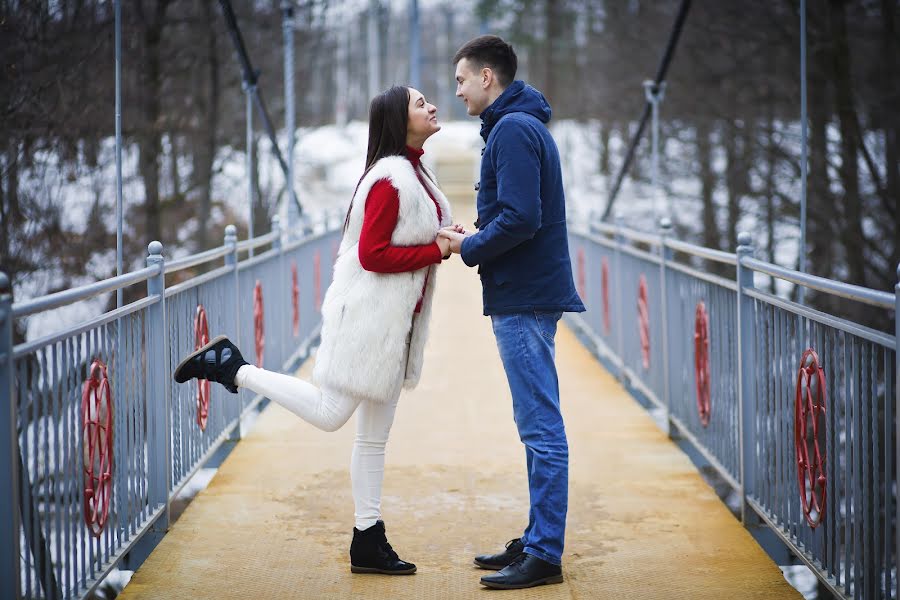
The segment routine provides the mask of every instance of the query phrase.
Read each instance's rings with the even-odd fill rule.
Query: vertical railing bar
[[[61,595],[65,595],[65,584],[63,576],[63,565],[64,555],[62,549],[62,519],[61,508],[62,489],[65,483],[63,475],[63,465],[60,459],[61,453],[61,422],[63,415],[57,413],[57,406],[61,414],[63,403],[63,394],[61,381],[60,348],[60,342],[51,344],[51,350],[53,354],[54,389],[53,393],[54,403],[51,420],[53,426],[54,448],[53,490],[54,510],[56,521],[55,535],[56,549],[56,577]]]
[[[841,331],[842,348],[844,352],[842,374],[841,378],[844,390],[844,563],[843,567],[844,575],[844,594],[850,595],[850,578],[851,572],[850,549],[853,545],[853,532],[850,499],[853,487],[852,476],[852,464],[853,452],[850,427],[850,412],[852,405],[850,394],[850,379],[847,374],[850,364],[850,352],[849,335]]]
[[[880,416],[877,405],[877,394],[875,390],[872,369],[877,360],[877,349],[868,341],[865,347],[868,360],[867,378],[869,382],[869,388],[865,404],[867,415],[864,419],[864,427],[869,441],[866,445],[866,451],[871,460],[864,460],[866,481],[866,501],[865,505],[868,516],[866,520],[866,554],[864,558],[866,562],[865,572],[867,596],[874,598],[877,593],[876,583],[877,579],[876,570],[879,560],[879,542],[877,528],[877,507],[873,501],[877,498],[878,448],[877,421]]]
[[[886,508],[880,505],[881,485],[885,480],[881,475],[881,451],[883,444],[880,438],[880,430],[879,423],[883,422],[884,416],[877,392],[879,356],[879,349],[883,355],[885,350],[873,345],[871,349],[872,357],[870,364],[871,397],[873,418],[871,422],[872,452],[872,478],[873,482],[871,502],[872,512],[872,538],[874,559],[871,571],[874,575],[873,588],[876,595],[881,597],[881,590],[882,538],[880,527],[884,520],[883,515]]]
[[[819,437],[822,442],[822,452],[824,452],[824,467],[826,479],[825,491],[826,495],[826,506],[819,516],[820,526],[814,531],[815,551],[814,556],[819,558],[822,564],[822,572],[827,574],[826,545],[825,533],[826,527],[825,522],[827,518],[827,469],[828,465],[827,444],[829,433],[827,426],[827,416],[830,411],[827,405],[828,395],[828,385],[831,380],[827,375],[830,365],[826,364],[824,371],[826,384],[824,392],[825,404],[825,418],[820,421],[820,427],[825,427],[824,435]],[[824,351],[825,347],[825,334],[824,327],[810,321],[809,326],[811,330],[815,332],[816,348],[821,360],[824,364],[827,359]]]
[[[787,429],[785,413],[788,408],[785,383],[786,375],[786,356],[788,352],[786,341],[786,316],[781,309],[776,309],[778,343],[777,352],[776,383],[778,387],[777,394],[777,400],[776,421],[778,425],[778,440],[775,445],[776,449],[776,461],[779,479],[778,490],[778,511],[782,520],[782,525],[787,535],[791,534],[791,523],[788,498],[789,494],[789,480],[787,472],[785,453],[789,436]]]
[[[72,401],[71,369],[69,363],[69,337],[60,342],[61,364],[63,374],[61,381],[63,391],[61,397],[62,414],[63,456],[63,465],[64,497],[61,507],[63,520],[60,534],[63,538],[64,555],[68,560],[65,571],[65,578],[60,582],[66,592],[66,597],[71,597],[75,592],[72,579],[73,565],[73,554],[71,550],[71,532],[70,523],[72,519],[71,509],[73,480],[70,468],[73,459],[70,433],[72,429],[71,416],[73,406]]]
[[[824,519],[825,533],[823,557],[823,571],[826,575],[835,576],[834,564],[835,526],[835,515],[834,507],[837,497],[835,493],[836,457],[834,450],[834,440],[837,435],[837,431],[835,427],[835,415],[834,386],[836,382],[834,378],[833,333],[830,328],[821,328],[823,359],[826,363],[826,386],[828,391],[826,403],[825,416],[826,435],[825,442],[826,462],[825,466],[826,476],[826,503]]]
[[[111,366],[111,363],[108,344],[109,338],[108,324],[104,324],[101,328],[98,328],[98,332],[100,348],[99,356],[104,363]],[[110,541],[111,534],[108,522],[104,527],[101,533],[104,547],[103,561],[99,566],[100,568],[108,562],[111,554],[110,550],[111,540]],[[111,430],[115,432],[115,421]],[[112,395],[108,400],[114,403]],[[111,389],[114,395],[116,390]],[[107,432],[107,440],[109,433]]]
[[[854,542],[854,597],[861,600],[864,588],[861,558],[863,550],[863,542],[861,529],[865,524],[861,498],[863,494],[862,485],[863,456],[862,452],[863,448],[861,414],[861,406],[862,402],[860,385],[861,371],[861,347],[858,339],[854,337],[852,343],[852,365],[851,370],[853,394],[853,413],[854,421],[853,425],[854,441],[853,487],[852,494],[853,498]]]
[[[42,512],[41,505],[46,495],[50,479],[48,475],[50,458],[49,443],[50,428],[46,426],[46,421],[51,420],[47,417],[50,403],[49,376],[46,357],[46,348],[42,348],[38,353],[41,374],[40,389],[40,402],[39,415],[36,425],[36,437],[41,451],[35,454],[41,456],[41,464],[35,463],[35,478],[37,482],[37,494],[32,493],[37,519],[37,531],[40,542],[42,559],[40,566],[44,580],[43,589],[48,599],[52,599],[54,595],[52,556],[50,549],[51,539],[43,530],[45,520],[51,520],[46,515],[46,509]],[[45,466],[42,478],[40,466]]]
[[[83,435],[80,417],[80,411],[75,411],[76,425],[73,429],[75,450],[78,457],[74,462],[76,498],[73,527],[76,539],[78,554],[80,558],[79,571],[75,571],[77,575],[81,574],[78,578],[78,590],[83,589],[87,576],[87,550],[85,546],[86,540],[82,527],[81,508],[83,501],[83,476],[82,472],[83,452]],[[74,337],[73,362],[76,398],[82,385],[84,347],[86,334],[82,333]]]
[[[892,587],[892,545],[891,534],[892,530],[891,523],[893,517],[892,484],[894,480],[893,451],[892,439],[894,429],[893,400],[893,392],[891,372],[892,367],[890,359],[890,352],[886,349],[884,353],[885,393],[884,406],[885,410],[884,427],[884,507],[884,561],[883,565],[884,573],[883,579],[885,596],[890,598]]]
[[[35,578],[34,585],[36,592],[39,584],[36,578],[36,561],[32,551],[33,546],[32,535],[28,535],[34,531],[32,521],[33,517],[31,503],[24,500],[30,496],[28,488],[31,480],[29,466],[29,461],[32,453],[30,433],[30,424],[34,420],[27,418],[29,412],[34,415],[34,391],[33,370],[30,385],[28,380],[27,363],[26,359],[20,359],[19,364],[19,373],[17,377],[19,402],[17,412],[22,425],[22,442],[20,446],[19,495],[15,500],[21,508],[22,514],[22,524],[25,540],[24,548],[26,573],[25,590],[25,597],[32,597],[32,579]]]
[[[141,494],[136,459],[138,446],[136,437],[137,427],[137,406],[141,398],[137,391],[137,383],[139,379],[137,369],[139,353],[137,352],[136,333],[140,328],[143,311],[129,320],[129,325],[126,333],[127,347],[127,370],[131,384],[130,389],[130,400],[126,417],[126,432],[128,448],[126,461],[128,472],[128,494],[127,535],[129,539],[136,534]]]
[[[123,324],[123,331],[120,337],[123,345],[120,349],[122,356],[121,361],[123,377],[127,377],[129,384],[127,390],[127,399],[123,412],[124,456],[121,462],[125,469],[125,476],[124,487],[126,495],[124,506],[124,518],[123,523],[125,540],[132,539],[132,526],[135,502],[137,495],[135,483],[135,470],[133,465],[135,450],[133,435],[133,422],[135,405],[139,396],[135,393],[136,377],[134,370],[134,327],[141,315],[135,314],[128,319],[127,324]]]

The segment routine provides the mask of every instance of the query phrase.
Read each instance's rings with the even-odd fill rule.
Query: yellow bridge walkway
[[[520,534],[527,521],[528,500],[524,452],[513,423],[510,396],[488,319],[481,315],[480,284],[475,272],[454,259],[442,265],[422,384],[402,397],[388,448],[383,510],[390,540],[402,557],[418,564],[418,573],[408,578],[350,574],[348,552],[354,516],[348,471],[354,423],[331,435],[316,430],[277,405],[270,405],[220,468],[208,488],[198,495],[124,590],[121,599],[331,599],[475,598],[494,593],[517,598],[648,599],[800,599],[779,570],[704,482],[695,467],[564,326],[559,329],[557,354],[564,414],[570,445],[570,497],[563,584],[518,591],[488,591],[477,582],[485,572],[472,566],[473,554],[501,549],[504,542]],[[463,205],[456,221],[470,223],[472,209]]]

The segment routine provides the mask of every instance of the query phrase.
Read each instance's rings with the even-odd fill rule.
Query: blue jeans
[[[492,325],[512,395],[514,419],[525,448],[530,500],[529,522],[522,538],[526,552],[553,564],[560,565],[564,541],[568,494],[568,446],[560,405],[558,379],[555,364],[555,337],[561,312],[535,312],[492,315]]]

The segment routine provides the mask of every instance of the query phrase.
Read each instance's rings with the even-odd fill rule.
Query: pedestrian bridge
[[[239,243],[231,230],[220,249],[167,262],[160,244],[152,243],[145,270],[18,304],[4,288],[0,310],[0,376],[7,408],[0,418],[0,525],[4,598],[85,598],[113,568],[138,569],[122,597],[462,598],[482,593],[471,557],[521,533],[528,505],[523,455],[511,417],[511,400],[487,318],[481,316],[478,276],[456,259],[443,263],[422,384],[402,397],[388,453],[383,510],[393,544],[420,568],[414,577],[351,576],[347,565],[352,515],[348,467],[353,427],[323,434],[262,398],[228,394],[219,386],[175,385],[170,374],[179,357],[218,332],[233,336],[257,364],[309,374],[318,326],[318,312],[339,240],[340,214],[292,234],[279,230]],[[772,558],[791,550],[839,598],[896,597],[896,338],[765,292],[752,277],[761,273],[883,308],[895,306],[895,295],[820,280],[755,260],[748,235],[736,254],[707,250],[668,238],[600,224],[588,229],[572,223],[570,240],[576,283],[590,310],[567,318],[558,335],[557,359],[571,455],[569,526],[564,560],[565,584],[514,593],[524,597],[639,598],[797,598]],[[134,284],[147,287],[144,297],[73,328],[13,346],[11,321]],[[199,468],[222,462],[214,479],[176,520],[173,504]],[[738,502],[736,517],[701,475],[702,470]],[[455,220],[469,222],[475,217],[471,200],[456,198]],[[253,428],[240,427],[263,406]]]

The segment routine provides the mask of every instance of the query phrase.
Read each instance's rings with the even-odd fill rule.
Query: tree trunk
[[[607,122],[602,124],[600,135],[600,146],[599,169],[601,174],[607,177],[611,176],[610,167],[610,141],[613,124],[610,120]]]
[[[866,286],[865,257],[862,250],[865,240],[862,228],[862,216],[857,151],[859,144],[856,131],[857,115],[852,96],[853,92],[850,69],[850,61],[845,8],[845,0],[830,0],[830,24],[832,32],[833,87],[835,94],[836,106],[841,138],[840,147],[841,163],[839,172],[844,194],[842,206],[845,221],[840,228],[840,237],[845,253],[850,283]]]
[[[145,25],[144,34],[144,46],[143,83],[141,93],[143,97],[143,127],[139,142],[139,170],[144,183],[145,195],[144,213],[145,217],[145,243],[154,240],[161,240],[161,226],[159,180],[159,158],[161,153],[160,108],[161,70],[160,57],[162,30],[162,20],[158,18],[151,23]],[[161,6],[157,4],[157,14]]]
[[[740,203],[743,192],[741,181],[742,176],[741,169],[744,168],[742,157],[744,144],[741,132],[732,121],[723,128],[723,140],[726,156],[726,168],[725,177],[727,201],[727,221],[728,251],[735,251],[737,244],[738,224],[740,216]]]
[[[828,278],[833,276],[836,259],[834,221],[838,215],[828,173],[828,148],[827,131],[831,108],[829,100],[827,75],[830,71],[825,50],[824,31],[811,28],[808,82],[809,114],[809,149],[807,237],[808,256],[807,271],[815,275]]]
[[[881,115],[885,140],[886,191],[887,199],[893,206],[888,208],[893,210],[894,232],[900,231],[900,118],[895,108],[900,98],[900,86],[897,81],[897,56],[899,51],[895,18],[895,0],[882,0],[881,7],[883,30],[883,53],[882,100]],[[900,244],[894,239],[889,272],[890,280],[894,281],[896,274],[894,270],[900,261]]]
[[[767,253],[767,261],[771,264],[775,264],[776,235],[775,231],[776,213],[776,175],[777,161],[774,134],[774,102],[770,94],[767,102],[766,129],[767,140],[766,147],[766,175],[765,179],[766,213]],[[774,278],[769,278],[769,291],[774,294]],[[801,247],[800,252],[805,251]]]
[[[714,249],[720,249],[720,238],[716,218],[716,208],[714,202],[714,193],[716,186],[716,176],[712,166],[712,153],[711,132],[708,122],[704,120],[699,123],[697,129],[697,157],[699,165],[699,175],[701,182],[702,221],[703,225],[702,244],[706,247]]]
[[[195,164],[198,168],[197,179],[200,188],[199,209],[197,214],[198,228],[196,239],[197,251],[207,250],[209,242],[209,221],[211,213],[211,191],[219,115],[220,78],[218,57],[216,49],[216,33],[214,27],[207,27],[207,72],[209,85],[206,90],[205,112],[207,117],[204,130],[201,134],[203,138],[203,147]],[[206,22],[211,22],[215,15],[211,0],[205,0],[204,5]]]

